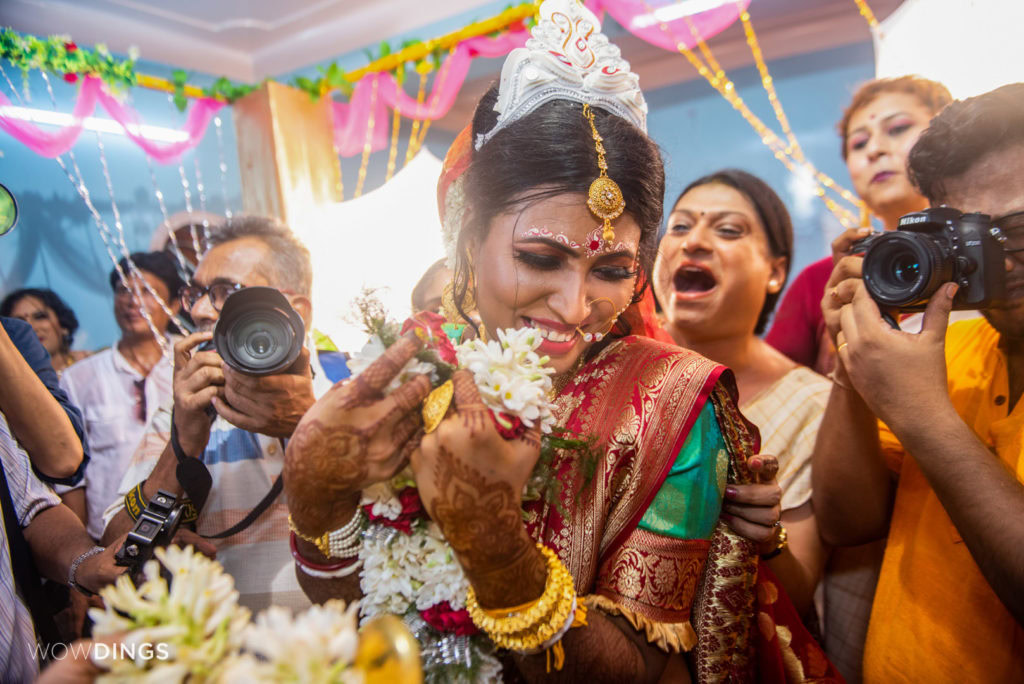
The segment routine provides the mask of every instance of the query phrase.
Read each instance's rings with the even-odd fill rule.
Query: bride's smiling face
[[[477,310],[490,336],[495,329],[529,327],[536,328],[544,339],[538,351],[551,357],[550,365],[560,374],[569,371],[593,341],[585,338],[584,333],[607,333],[617,313],[625,309],[632,300],[637,273],[637,256],[641,235],[641,228],[629,214],[624,214],[614,221],[615,237],[610,245],[602,240],[602,224],[589,211],[584,193],[566,193],[540,200],[523,202],[492,220],[482,242],[470,245],[475,282]]]

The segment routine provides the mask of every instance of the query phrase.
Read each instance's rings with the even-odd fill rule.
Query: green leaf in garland
[[[188,99],[183,93],[175,93],[172,99],[175,106],[179,112],[184,112],[187,107]]]
[[[391,49],[390,44],[386,41],[381,41],[379,48],[380,54],[380,58],[381,58],[391,55]]]

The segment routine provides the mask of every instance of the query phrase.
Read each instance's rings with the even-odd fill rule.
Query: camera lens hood
[[[290,367],[299,356],[304,340],[304,322],[279,290],[268,287],[248,287],[232,293],[226,299],[215,327],[213,341],[218,353],[231,368],[247,374],[260,376],[276,374]]]

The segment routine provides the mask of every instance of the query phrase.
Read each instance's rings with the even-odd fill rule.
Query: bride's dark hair
[[[465,176],[466,221],[460,234],[455,280],[455,300],[457,305],[462,301],[467,287],[469,266],[465,259],[467,239],[483,240],[493,219],[515,206],[567,193],[586,194],[592,181],[599,176],[598,159],[590,126],[583,114],[581,102],[555,100],[544,104],[501,130],[473,155]],[[609,175],[621,188],[628,212],[642,229],[638,252],[639,278],[637,300],[646,286],[656,252],[659,228],[662,220],[665,185],[663,162],[658,147],[645,133],[629,122],[598,107],[593,107],[596,128],[603,138]],[[472,139],[493,129],[498,117],[494,109],[499,94],[496,83],[481,97],[472,121]]]

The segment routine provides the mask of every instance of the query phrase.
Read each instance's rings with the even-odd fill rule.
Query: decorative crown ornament
[[[538,9],[538,21],[524,47],[511,51],[503,65],[497,102],[494,108],[498,115],[497,123],[489,132],[477,136],[474,148],[478,150],[500,130],[551,100],[563,99],[601,108],[629,121],[646,133],[647,105],[638,84],[638,76],[630,71],[629,63],[622,59],[619,48],[608,41],[596,16],[576,0],[545,0]]]

